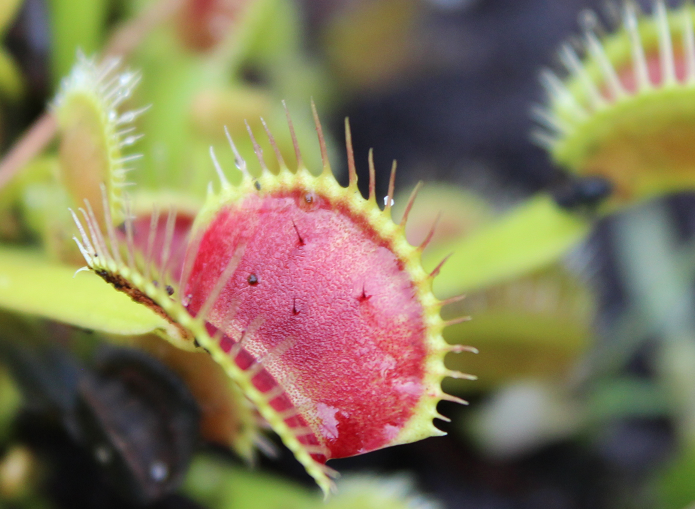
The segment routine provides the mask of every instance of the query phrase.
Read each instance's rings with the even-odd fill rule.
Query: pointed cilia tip
[[[91,269],[87,266],[84,266],[76,270],[72,277],[74,279],[77,275],[79,273],[84,271],[89,272],[90,270]],[[72,237],[72,238],[78,245],[79,246],[80,244],[77,238],[76,237]]]
[[[401,227],[405,227],[410,213],[411,211],[418,193],[424,184],[422,181],[419,181],[411,193],[405,208],[400,224]]]
[[[444,306],[462,301],[466,298],[465,294],[456,296],[440,301],[440,306]]]
[[[295,153],[296,161],[296,165],[297,170],[304,167],[304,163],[301,154],[293,123],[287,106],[285,101],[283,99],[282,104],[285,111],[287,121],[290,132],[292,142]]]
[[[368,154],[369,176],[369,188],[368,201],[376,204],[376,194],[375,189],[376,185],[375,172],[375,168],[373,156],[373,150],[371,147]]]
[[[227,126],[225,124],[224,128],[225,134],[231,149],[234,155],[235,159],[235,164],[236,166],[242,174],[243,178],[247,180],[251,180],[252,179],[248,171],[246,162],[240,154],[230,134]]]
[[[248,122],[245,119],[244,122],[245,126],[253,145],[254,152],[258,160],[263,174],[268,173],[269,171],[263,157],[263,153],[262,149],[258,143]]]
[[[426,237],[418,247],[419,251],[424,251],[431,241],[435,233],[437,227],[440,221],[442,216],[442,214],[440,211],[435,218]]]
[[[312,112],[318,137],[324,174],[332,174],[332,172],[329,161],[325,139],[321,123],[318,114],[314,100],[312,97],[311,104]]]
[[[397,162],[394,160],[392,164],[387,195],[385,201],[384,213],[391,217],[391,210],[394,203],[395,182],[397,166]]]
[[[353,190],[357,189],[357,176],[355,164],[354,153],[352,142],[352,138],[349,120],[346,116],[345,121],[345,131],[346,147],[348,167],[349,177],[349,183],[348,187]]]
[[[275,139],[267,125],[263,117],[261,117],[260,120],[268,138],[275,155],[278,165],[281,171],[287,169],[287,167],[282,156]]]
[[[213,146],[210,146],[209,149],[210,156],[223,189],[229,189],[231,186],[225,175],[223,170],[220,165],[215,153]]]

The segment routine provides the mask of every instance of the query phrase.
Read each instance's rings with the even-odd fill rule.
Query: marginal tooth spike
[[[328,478],[332,479],[336,479],[340,478],[340,473],[324,464],[318,464],[320,469]],[[336,484],[331,480],[326,487],[322,486],[321,487],[324,491],[324,502],[328,497],[329,493],[336,494],[337,492],[337,488]],[[327,486],[327,492],[325,490]]]
[[[539,105],[533,105],[530,112],[532,118],[537,122],[551,131],[556,133],[563,134],[568,133],[571,129],[568,123],[562,120],[556,115],[548,110],[544,107]]]
[[[457,296],[453,297],[440,301],[440,305],[443,306],[447,306],[445,305],[451,304],[462,301],[466,298],[466,294],[464,294]]]
[[[405,227],[409,215],[411,211],[418,193],[420,189],[421,189],[423,185],[423,181],[419,181],[411,193],[404,211],[400,224],[401,227]]]
[[[565,44],[561,47],[560,56],[565,65],[574,75],[578,77],[590,102],[592,109],[597,110],[605,106],[606,102],[593,80],[589,75],[573,48],[569,44]]]
[[[257,374],[262,371],[269,362],[280,357],[290,349],[291,349],[295,342],[292,338],[287,337],[271,349],[261,356],[255,359],[255,362],[245,370],[250,379],[252,378]]]
[[[103,256],[105,260],[110,260],[111,256],[100,228],[99,223],[97,220],[92,207],[89,201],[86,198],[84,201],[89,218],[89,223],[91,223],[94,237],[93,237],[98,249],[100,249]]]
[[[443,258],[439,263],[428,276],[428,278],[432,279],[436,277],[439,273],[441,269],[446,262],[453,254],[452,252]]]
[[[126,156],[120,158],[115,160],[115,164],[121,165],[141,159],[143,156],[143,154],[133,154]]]
[[[216,171],[221,183],[223,189],[225,190],[230,188],[231,186],[225,175],[217,158],[216,157],[215,152],[213,146],[210,146],[209,149],[210,156]]]
[[[357,188],[357,176],[354,157],[354,152],[352,142],[351,130],[350,127],[349,120],[346,116],[345,121],[345,131],[346,145],[348,165],[349,177],[349,183],[348,187],[353,190]]]
[[[368,156],[369,170],[369,192],[368,201],[376,203],[375,186],[375,170],[373,158],[373,149],[370,148]]]
[[[135,251],[134,245],[133,224],[133,217],[131,208],[131,204],[129,196],[126,196],[124,202],[125,215],[126,243],[126,247],[128,266],[131,272],[135,270],[135,259],[134,255]]]
[[[78,217],[70,207],[68,210],[72,216],[75,223],[82,239],[82,242],[87,251],[90,253],[89,259],[91,259],[91,253],[95,253],[95,250],[90,241],[89,237],[86,232],[81,222]],[[80,244],[78,241],[78,247]]]
[[[558,138],[546,131],[539,129],[535,129],[537,130],[532,131],[530,136],[532,143],[544,150],[553,150],[558,140]]]
[[[239,245],[233,254],[223,272],[197,314],[197,318],[203,321],[207,321],[208,314],[212,309],[215,303],[219,297],[222,291],[233,275],[241,260],[245,246],[243,245]]]
[[[478,349],[474,347],[466,345],[461,345],[455,344],[457,345],[448,345],[447,350],[453,353],[461,353],[465,352],[477,354],[480,353]]]
[[[307,426],[303,426],[301,427],[295,427],[291,429],[292,433],[298,438],[310,435],[314,437],[314,430]]]
[[[242,350],[255,335],[257,331],[261,326],[264,320],[260,317],[254,320],[242,333],[241,337],[238,342],[234,344],[232,348],[229,352],[229,357],[233,359],[237,359],[236,358]]]
[[[190,241],[186,250],[184,257],[183,268],[180,275],[180,278],[178,287],[182,290],[187,288],[195,260],[195,253],[197,253],[203,236],[200,230],[198,230]],[[185,307],[189,304],[183,302],[186,298],[186,296],[181,296],[182,300],[182,303]]]
[[[319,142],[324,174],[332,174],[327,151],[324,134],[322,128],[314,101],[312,97],[311,102],[311,107]]]
[[[101,259],[103,255],[102,255],[100,247],[95,235],[92,224],[86,212],[83,208],[78,208],[79,212],[81,213],[84,218],[87,229],[89,233],[89,237],[92,249],[91,254],[93,258],[97,258]]]
[[[224,330],[230,330],[231,325],[233,321],[237,314],[239,305],[241,298],[239,297],[235,297],[231,299],[221,325],[216,332],[216,336],[218,333],[219,335],[218,343],[224,334]]]
[[[146,249],[144,275],[146,280],[149,280],[151,276],[151,270],[153,265],[154,249],[154,245],[156,240],[160,211],[158,207],[155,207],[150,218],[150,228],[148,234]]]
[[[163,247],[162,251],[160,271],[163,284],[167,284],[169,280],[168,266],[170,262],[171,254],[171,245],[172,245],[174,229],[176,220],[176,213],[173,207],[171,207],[168,212],[166,225],[165,228],[165,234]]]
[[[75,272],[72,277],[74,280],[78,273],[83,272],[89,272],[92,270],[87,266],[83,266],[75,271]],[[72,237],[77,243],[78,247],[84,255],[84,251],[76,237]]]
[[[450,320],[444,322],[444,327],[450,326],[470,321],[472,317],[468,316],[463,316]]]
[[[446,393],[442,393],[440,397],[443,400],[449,401],[460,404],[465,406],[469,404],[469,402],[463,399]]]
[[[450,423],[451,421],[451,419],[439,413],[435,413],[435,418],[439,419],[445,422]]]
[[[261,116],[260,120],[267,135],[272,148],[276,157],[280,170],[286,169],[287,167],[285,163],[281,153],[278,147],[275,139],[267,125],[265,120]]]
[[[262,363],[262,359],[257,359],[255,362],[245,369],[245,374],[249,379],[253,379],[259,373],[264,370],[264,364]]]
[[[316,445],[304,444],[303,447],[309,454],[324,455],[328,454],[327,453],[327,449],[324,447],[320,445]]]
[[[256,435],[253,440],[254,443],[258,448],[266,457],[271,458],[277,458],[279,453],[277,447],[270,440],[265,437],[261,435]]]
[[[579,104],[576,97],[570,92],[562,81],[555,73],[548,69],[542,69],[540,73],[540,81],[546,92],[551,100],[560,104],[566,105],[574,117],[579,120],[587,119],[588,114],[585,108]],[[560,55],[562,59],[562,50]]]
[[[293,123],[288,109],[285,101],[283,99],[282,103],[285,110],[288,125],[295,153],[296,158],[297,170],[304,167],[304,163],[301,154],[295,131]]]
[[[134,121],[151,108],[151,104],[136,110],[130,110],[125,112],[118,117],[116,121],[116,125],[120,125],[132,122]]]
[[[299,413],[297,409],[293,407],[279,413],[278,415],[281,420],[287,420],[296,417]]]
[[[396,171],[397,167],[397,163],[394,159],[392,166],[389,182],[388,191],[385,203],[384,213],[390,217],[391,211],[393,204],[394,200],[395,184]]]
[[[99,65],[98,74],[98,81],[102,81],[107,76],[118,67],[121,65],[122,58],[118,57],[111,57],[106,59],[100,67]],[[81,62],[89,60],[80,49],[77,53],[77,59]],[[104,86],[107,88],[114,83],[110,82]],[[116,75],[112,81],[117,79],[121,76]]]
[[[108,199],[106,187],[102,182],[100,188],[102,196],[102,204],[104,212],[107,231],[112,252],[117,265],[122,266],[123,262],[120,253],[119,244],[113,224]]]
[[[624,10],[624,25],[630,39],[632,56],[634,71],[634,77],[638,87],[638,90],[642,91],[651,88],[651,84],[648,71],[648,66],[638,26],[637,8],[634,3],[626,3]]]
[[[116,132],[115,135],[120,138],[135,131],[137,127],[133,126],[121,130]]]
[[[124,167],[113,170],[115,171],[112,172],[117,176],[121,178],[125,178],[126,177],[128,173],[132,172],[136,168],[129,168]]]
[[[263,152],[260,146],[257,142],[248,122],[245,120],[244,122],[248,133],[251,140],[254,148],[254,152],[258,160],[261,167],[263,173],[267,173],[269,171],[263,157]]]
[[[224,336],[224,331],[221,329],[217,329],[213,336],[212,337],[213,342],[217,344],[221,341]]]
[[[585,36],[587,47],[589,51],[597,61],[601,70],[609,90],[613,99],[617,100],[625,96],[626,94],[614,68],[603,47],[596,33],[592,30],[587,30]]]
[[[688,4],[682,11],[684,27],[683,28],[683,39],[684,51],[686,62],[686,81],[691,84],[695,82],[695,36],[693,22],[690,6]]]
[[[273,388],[263,393],[263,395],[266,399],[266,401],[270,402],[277,398],[285,393],[283,386],[279,385],[278,385]]]
[[[230,146],[232,150],[235,157],[235,164],[242,174],[245,179],[251,180],[250,174],[248,173],[246,161],[241,156],[228,130],[227,126],[224,126],[224,130]]]
[[[422,252],[428,246],[432,239],[436,230],[438,224],[441,219],[442,214],[439,212],[436,217],[426,237],[417,249]]]
[[[474,375],[469,374],[460,372],[460,371],[449,370],[445,375],[451,378],[467,380],[474,381],[478,379],[478,377]]]
[[[72,239],[76,242],[78,248],[86,262],[91,265],[91,257],[80,241],[75,237],[73,235]],[[81,271],[83,269],[79,269],[73,276],[73,280],[74,279],[77,272]],[[84,267],[88,270],[90,270],[89,266]]]
[[[657,0],[654,5],[654,11],[655,23],[657,27],[659,42],[659,46],[662,76],[662,81],[661,85],[670,85],[675,84],[676,80],[675,69],[675,57],[673,51],[671,35],[668,18],[667,9],[664,0]]]

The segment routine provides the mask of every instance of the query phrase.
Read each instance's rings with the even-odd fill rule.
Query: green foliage
[[[576,213],[561,209],[550,196],[541,194],[533,197],[492,224],[469,235],[438,247],[436,251],[430,251],[425,262],[426,267],[432,267],[445,256],[452,254],[440,271],[440,276],[435,280],[434,289],[437,294],[446,297],[478,289],[522,275],[555,262],[586,236],[591,226],[590,220]]]
[[[4,247],[0,252],[0,305],[4,309],[19,313],[38,316],[67,323],[80,328],[113,334],[130,335],[170,330],[170,325],[147,308],[132,301],[125,295],[114,291],[95,275],[90,273],[76,273],[76,268],[47,260],[40,252],[33,249],[23,249]]]

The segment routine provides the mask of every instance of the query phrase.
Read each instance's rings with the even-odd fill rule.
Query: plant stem
[[[52,140],[56,132],[57,126],[54,116],[50,112],[46,112],[41,115],[19,139],[15,143],[0,163],[0,190],[38,153]]]

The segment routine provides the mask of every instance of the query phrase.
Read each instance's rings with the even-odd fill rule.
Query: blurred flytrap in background
[[[687,507],[695,501],[694,199],[695,11],[689,3],[615,4],[596,14],[579,0],[548,5],[536,0],[295,2],[287,0],[7,0],[0,5],[0,370],[0,500],[15,507],[450,507]],[[333,486],[331,466],[346,473],[326,503],[309,476],[326,492]],[[400,160],[397,186],[386,170],[394,156]],[[448,405],[469,398],[472,409]],[[579,12],[582,33],[572,39]]]

